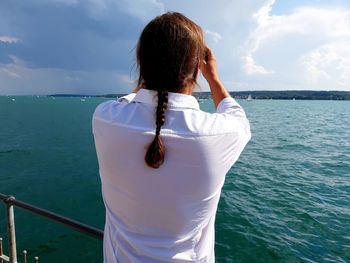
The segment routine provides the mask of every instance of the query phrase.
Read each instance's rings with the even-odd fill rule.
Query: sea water
[[[350,262],[350,101],[302,101],[254,100],[252,101],[239,101],[244,108],[251,123],[252,138],[237,162],[227,175],[220,202],[216,220],[216,262]],[[91,129],[91,117],[96,106],[107,98],[49,97],[24,96],[20,97],[0,97],[0,192],[13,195],[19,199],[103,229],[104,219],[104,209],[100,191],[98,168]],[[26,249],[30,258],[38,255],[41,262],[102,262],[102,242],[16,208],[15,212],[18,253]],[[0,236],[7,238],[4,206],[0,205]],[[213,112],[214,108],[211,99],[200,103],[201,109]]]

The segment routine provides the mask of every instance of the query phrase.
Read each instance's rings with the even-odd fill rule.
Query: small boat
[[[247,101],[251,101],[252,99],[252,97],[250,93],[247,98]]]

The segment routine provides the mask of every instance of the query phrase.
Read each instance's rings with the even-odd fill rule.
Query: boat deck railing
[[[47,210],[41,208],[22,201],[16,199],[12,196],[0,193],[0,200],[6,205],[7,222],[8,242],[9,254],[8,256],[4,254],[3,247],[2,238],[0,238],[0,263],[8,262],[13,263],[18,263],[17,258],[17,253],[16,238],[15,227],[14,206],[24,210],[43,217],[57,223],[62,224],[75,230],[102,241],[103,237],[103,231],[97,228],[91,226],[69,218]],[[27,263],[27,252],[25,249],[23,252],[23,262]],[[34,256],[34,261],[35,263],[39,262],[39,258]]]

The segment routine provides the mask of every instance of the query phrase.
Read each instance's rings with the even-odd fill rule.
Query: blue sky
[[[183,13],[202,26],[208,44],[217,56],[220,77],[229,90],[285,90],[289,89],[340,90],[350,91],[350,13],[350,0],[296,0],[292,1],[266,0],[220,0],[216,1],[202,0],[136,0],[132,1],[120,0],[0,0],[0,95],[13,94],[38,94],[71,93],[90,94],[123,93],[129,92],[135,86],[136,70],[134,49],[141,31],[150,19],[167,11],[177,11]],[[199,81],[201,90],[207,91],[208,87],[202,77]]]

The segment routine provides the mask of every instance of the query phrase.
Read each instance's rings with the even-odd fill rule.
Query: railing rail
[[[15,263],[17,262],[16,242],[15,229],[15,224],[13,206],[17,207],[48,219],[57,223],[62,224],[82,233],[83,233],[99,240],[103,240],[103,231],[99,229],[80,222],[58,214],[41,208],[19,200],[16,200],[15,197],[7,195],[0,193],[0,200],[4,202],[6,206],[7,210],[7,227],[8,231],[9,247],[10,253],[8,262]],[[0,258],[1,263],[2,258]]]

